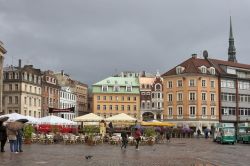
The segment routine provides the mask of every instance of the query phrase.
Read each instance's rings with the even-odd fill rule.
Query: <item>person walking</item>
[[[22,147],[23,132],[23,127],[21,130],[20,128],[17,132],[17,151],[19,152],[23,152]]]
[[[0,121],[0,136],[1,148],[1,152],[5,152],[4,147],[6,143],[7,139],[6,127],[4,126],[2,121]]]
[[[110,138],[112,136],[113,132],[114,128],[113,130],[113,125],[111,121],[108,125],[109,127],[109,132]]]
[[[121,135],[122,139],[122,142],[121,149],[124,147],[126,149],[128,141],[128,137],[126,131],[122,131]]]
[[[7,136],[9,140],[10,146],[11,153],[12,152],[18,153],[17,150],[17,131],[9,129],[8,127],[7,129]]]
[[[136,143],[136,150],[139,150],[139,143],[141,139],[141,133],[139,129],[137,128],[135,128],[134,139],[135,137]]]
[[[166,131],[166,138],[167,142],[170,142],[171,133],[169,129]]]
[[[201,134],[201,132],[199,128],[197,131],[197,138],[199,138]]]

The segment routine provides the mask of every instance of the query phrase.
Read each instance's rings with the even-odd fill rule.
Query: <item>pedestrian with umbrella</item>
[[[0,119],[0,136],[1,148],[1,152],[5,152],[4,147],[6,143],[7,139],[7,133],[6,128],[3,124],[4,121],[8,120],[8,117],[4,117]]]
[[[23,126],[21,129],[17,130],[17,151],[19,152],[23,152],[22,147],[23,133],[24,133],[23,130]],[[20,119],[15,122],[18,122],[23,123],[23,124],[29,121],[26,119]]]
[[[17,137],[18,133],[17,131],[23,128],[24,124],[21,122],[16,121],[12,122],[9,122],[7,125],[7,134],[10,144],[10,148],[11,152],[16,153],[18,153],[17,144]]]

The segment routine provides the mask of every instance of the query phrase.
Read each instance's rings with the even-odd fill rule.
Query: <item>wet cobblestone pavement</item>
[[[9,144],[6,144],[5,153],[0,153],[0,166],[68,166],[141,166],[248,166],[250,162],[250,144],[222,145],[215,143],[210,140],[200,139],[173,139],[170,143],[160,144],[149,146],[141,146],[139,151],[135,150],[135,146],[130,146],[125,150],[120,149],[119,145],[112,145],[104,144],[93,146],[84,145],[80,144],[70,145],[57,144],[53,145],[44,145],[40,144],[24,145],[23,151],[25,152],[16,154],[9,151]],[[84,156],[89,155],[93,156],[92,158],[87,160]]]

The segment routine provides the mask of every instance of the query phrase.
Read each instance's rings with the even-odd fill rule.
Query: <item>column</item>
[[[3,91],[3,68],[4,54],[8,53],[7,52],[4,47],[2,42],[0,40],[0,102],[1,100],[0,105],[0,114],[3,113],[2,105],[2,101],[3,93],[2,95]]]

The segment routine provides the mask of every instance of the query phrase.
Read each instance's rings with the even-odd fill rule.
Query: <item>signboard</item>
[[[49,108],[49,113],[63,113],[61,112],[68,113],[74,113],[75,111],[75,107],[71,107],[71,108],[62,109],[54,108]]]

